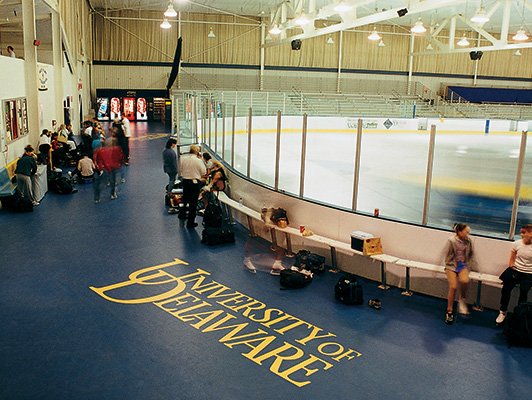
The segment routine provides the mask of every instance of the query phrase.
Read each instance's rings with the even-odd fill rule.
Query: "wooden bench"
[[[222,192],[219,192],[219,199],[221,203],[246,215],[250,232],[250,236],[256,236],[253,221],[255,220],[266,226],[270,232],[273,251],[278,248],[276,232],[284,233],[287,245],[287,256],[291,257],[295,256],[292,250],[291,239],[292,236],[300,237],[308,241],[327,246],[329,247],[331,256],[331,267],[337,269],[337,250],[350,254],[354,254],[364,256],[363,252],[352,249],[350,244],[315,234],[309,236],[305,236],[297,229],[291,227],[281,228],[276,225],[271,224],[267,224],[263,221],[260,213],[235,201]],[[369,256],[373,259],[381,262],[381,284],[379,287],[385,289],[390,287],[386,285],[386,271],[385,264],[388,262],[392,263],[399,259],[390,255],[382,254],[380,255]],[[232,216],[229,208],[227,213],[232,223]]]
[[[272,242],[272,249],[276,249],[277,245],[276,232],[280,232],[285,234],[287,246],[287,256],[293,256],[291,244],[291,236],[301,237],[309,241],[324,245],[329,246],[331,254],[331,263],[333,268],[337,268],[336,253],[337,249],[350,254],[354,254],[364,256],[363,252],[352,249],[350,244],[318,235],[305,236],[301,234],[299,230],[291,227],[281,228],[275,225],[267,224],[263,221],[260,213],[230,198],[224,193],[220,191],[219,196],[220,202],[228,207],[227,212],[231,223],[233,222],[230,210],[232,208],[246,215],[250,232],[250,236],[256,236],[253,220],[255,220],[266,226],[270,231]],[[410,289],[410,268],[444,274],[445,276],[445,270],[444,266],[416,261],[401,259],[392,255],[384,254],[368,256],[372,259],[380,262],[381,266],[381,284],[379,288],[384,289],[388,289],[386,278],[386,264],[395,264],[406,268],[405,290],[401,294],[411,297],[413,293]],[[493,275],[470,271],[469,276],[471,280],[477,281],[477,298],[473,308],[482,312],[483,308],[480,302],[482,285],[483,282],[502,285],[502,283],[498,277]]]
[[[406,273],[405,290],[401,293],[404,295],[410,296],[414,293],[410,289],[410,268],[411,268],[445,274],[445,270],[444,266],[401,259],[397,259],[394,264],[405,267]],[[484,309],[480,302],[481,298],[482,283],[484,282],[501,285],[502,283],[498,276],[478,272],[470,271],[468,276],[472,280],[477,281],[477,294],[476,303],[474,304],[474,308],[480,311]]]

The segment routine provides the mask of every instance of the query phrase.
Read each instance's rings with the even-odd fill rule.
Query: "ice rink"
[[[465,222],[471,225],[473,231],[503,237],[508,237],[518,166],[521,132],[495,132],[491,133],[458,131],[436,131],[433,168],[428,217],[428,225],[450,229],[455,222]],[[377,207],[381,217],[419,224],[422,220],[430,144],[430,127],[428,130],[390,131],[363,130],[361,144],[360,170],[357,207],[358,212],[373,214]],[[321,126],[314,127],[310,120],[307,131],[305,153],[303,197],[347,209],[352,209],[357,138],[356,129],[325,129]],[[251,150],[250,177],[269,186],[274,186],[277,133],[275,127],[255,125],[251,135]],[[280,157],[279,190],[296,195],[300,192],[302,141],[302,129],[282,129],[280,137]],[[532,214],[530,207],[532,188],[530,151],[526,151],[520,195],[520,203],[517,226],[528,222]],[[246,129],[236,130],[234,168],[243,174],[247,175],[249,135]],[[225,144],[221,134],[210,133],[210,147],[231,164],[231,129],[226,129]],[[209,145],[209,135],[204,139]],[[223,142],[226,148],[222,153]]]

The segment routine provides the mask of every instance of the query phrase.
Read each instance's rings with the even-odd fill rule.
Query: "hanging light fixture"
[[[210,28],[210,31],[208,35],[208,38],[215,38],[216,36],[214,33],[212,28]]]
[[[334,44],[334,42],[331,36],[327,39],[326,44]]]
[[[474,15],[470,20],[473,22],[478,23],[484,23],[489,21],[489,18],[483,9],[482,4],[480,6],[479,12]]]
[[[466,35],[464,34],[460,41],[457,44],[457,45],[462,46],[468,46],[470,44],[466,37]]]
[[[528,40],[528,37],[523,29],[522,25],[521,28],[517,31],[516,35],[514,35],[512,39],[516,41],[523,41]]]
[[[411,32],[416,33],[422,33],[426,32],[426,28],[423,25],[423,24],[420,17],[417,22],[415,24],[411,29]]]
[[[522,54],[518,48],[513,54],[515,56],[521,56]]]
[[[273,39],[271,35],[270,34],[269,32],[265,38],[265,41],[272,41]]]
[[[279,25],[274,25],[269,31],[270,34],[276,35],[281,33],[281,29],[277,26]]]
[[[383,41],[384,40],[380,40],[379,44],[378,42],[378,47],[385,47],[385,45]]]
[[[169,23],[168,18],[164,18],[163,22],[160,25],[160,27],[164,29],[168,29],[171,28],[172,25]]]
[[[431,43],[428,43],[427,47],[426,45],[426,50],[433,50],[433,45],[432,47]]]
[[[166,18],[167,16],[168,18],[172,17],[176,17],[177,15],[177,13],[174,8],[172,3],[170,2],[167,9],[164,14]]]
[[[377,32],[376,28],[374,26],[374,29],[372,33],[368,36],[368,39],[371,40],[376,41],[381,39],[381,38]]]
[[[346,12],[352,9],[352,6],[343,1],[341,1],[334,7],[334,11],[341,13]]]
[[[301,13],[301,14],[295,21],[296,24],[302,26],[307,24],[311,22],[310,21],[307,16],[303,13]]]

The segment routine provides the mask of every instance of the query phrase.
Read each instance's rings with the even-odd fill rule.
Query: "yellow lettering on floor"
[[[159,308],[203,333],[222,333],[218,341],[231,349],[244,346],[252,350],[240,354],[261,367],[266,361],[270,361],[269,371],[298,387],[309,385],[312,381],[306,378],[320,371],[325,371],[331,368],[333,364],[312,354],[314,350],[323,356],[338,363],[360,357],[362,353],[335,342],[323,342],[325,338],[337,337],[331,332],[319,334],[325,330],[276,308],[268,308],[266,304],[215,281],[206,281],[210,273],[201,269],[184,275],[176,276],[162,269],[173,267],[183,268],[187,263],[175,258],[174,261],[138,270],[130,274],[127,281],[97,288],[91,285],[90,289],[105,299],[116,303],[131,304],[152,303]],[[123,294],[136,290],[136,285],[150,285],[156,293],[140,298],[128,298]],[[276,336],[289,334],[296,337],[292,341],[304,346],[308,353],[286,340],[282,341]],[[215,303],[210,303],[204,299],[216,299]],[[229,313],[223,309],[232,310],[236,315]],[[255,328],[256,323],[264,328]]]

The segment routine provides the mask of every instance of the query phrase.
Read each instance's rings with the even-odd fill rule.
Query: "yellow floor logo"
[[[359,358],[362,354],[331,340],[335,335],[289,314],[279,309],[267,307],[265,303],[232,289],[209,278],[210,272],[200,269],[176,277],[163,269],[167,268],[189,266],[186,262],[177,259],[168,263],[142,269],[132,273],[126,281],[97,288],[89,288],[105,299],[114,302],[126,304],[138,304],[151,303],[178,319],[203,333],[220,332],[224,335],[217,341],[232,349],[245,347],[241,355],[261,366],[268,360],[270,371],[296,386],[301,387],[312,383],[307,377],[317,372],[328,370],[339,363]],[[295,336],[294,344],[279,337],[288,332]],[[142,298],[137,294],[143,292]]]

